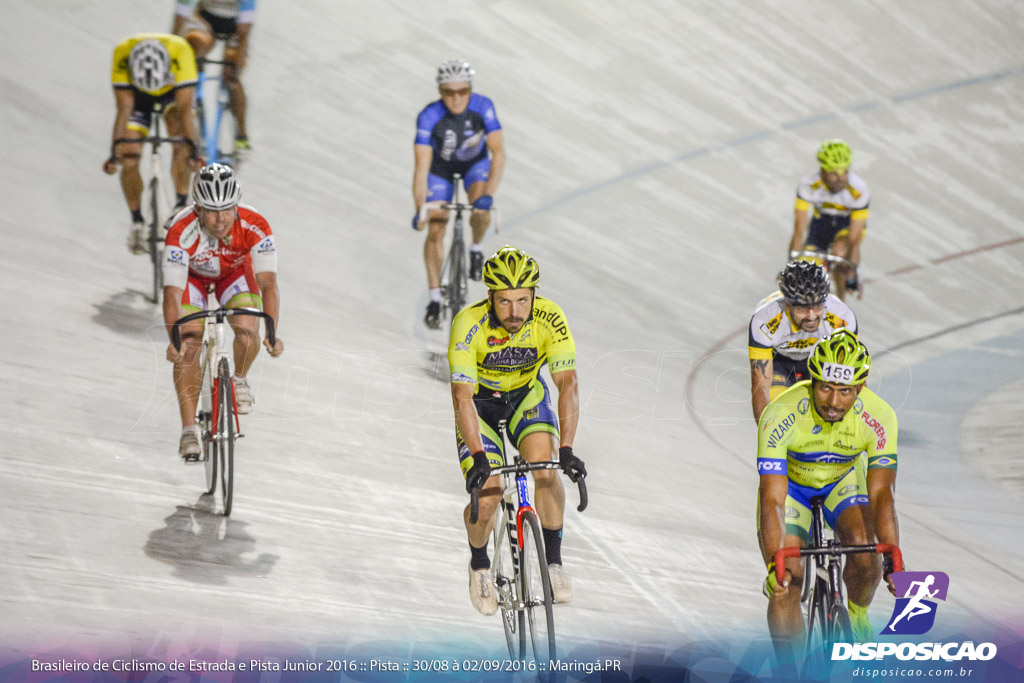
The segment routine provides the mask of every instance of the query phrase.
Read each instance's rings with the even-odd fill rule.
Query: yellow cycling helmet
[[[539,281],[540,273],[539,267],[535,260],[524,252],[512,246],[505,246],[499,250],[484,263],[482,274],[482,280],[489,290],[495,290],[529,288],[536,287]]]
[[[808,368],[812,377],[824,382],[853,385],[863,384],[867,379],[871,366],[870,355],[865,345],[859,341],[857,335],[844,327],[836,330],[817,344],[808,360]]]
[[[844,170],[850,167],[852,160],[852,151],[849,146],[843,141],[839,139],[830,139],[822,142],[817,154],[817,158],[822,169],[826,171]]]

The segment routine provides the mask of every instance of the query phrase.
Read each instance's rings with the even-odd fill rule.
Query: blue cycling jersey
[[[473,93],[465,111],[458,115],[452,114],[439,99],[422,110],[417,119],[417,129],[415,144],[433,147],[433,155],[430,173],[443,177],[450,177],[452,173],[465,174],[474,164],[487,157],[486,135],[501,128],[492,101],[483,95]]]

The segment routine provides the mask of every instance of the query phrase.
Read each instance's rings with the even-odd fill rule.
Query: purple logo
[[[946,600],[949,584],[948,575],[942,572],[918,572],[895,572],[891,576],[896,589],[897,598],[892,615],[886,627],[880,634],[915,635],[924,634],[933,627],[937,605],[936,600]]]

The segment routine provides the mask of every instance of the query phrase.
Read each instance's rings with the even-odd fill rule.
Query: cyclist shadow
[[[113,295],[105,301],[99,304],[92,304],[96,311],[91,321],[124,335],[134,337],[146,337],[148,331],[156,325],[163,327],[162,323],[153,303],[147,299],[147,295],[140,291],[128,289]]]
[[[262,576],[270,573],[280,556],[264,552],[249,561],[243,556],[255,551],[257,541],[246,530],[246,523],[217,514],[212,510],[213,496],[201,495],[194,506],[178,505],[172,514],[164,519],[165,527],[151,531],[144,549],[147,556],[167,563],[174,567],[174,575],[189,581],[206,584],[226,584],[229,576]]]

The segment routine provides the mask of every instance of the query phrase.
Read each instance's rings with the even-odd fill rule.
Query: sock
[[[470,565],[473,570],[489,569],[491,565],[487,552],[487,545],[485,542],[485,546],[481,548],[477,548],[471,545],[470,543],[471,557]]]
[[[855,623],[860,622],[866,622],[870,624],[867,615],[867,607],[858,605],[855,603],[848,599],[848,609],[851,621]]]
[[[133,222],[139,223],[143,223],[144,219],[142,214],[141,209],[131,210],[131,213]]]
[[[429,290],[430,296],[430,300],[433,302],[441,302],[441,288],[433,288]]]
[[[562,528],[554,529],[542,528],[543,535],[546,553],[546,559],[548,564],[562,564],[561,554]]]
[[[176,208],[183,207],[187,203],[188,199],[188,194],[181,194],[180,193],[176,194],[176,198],[177,196]]]
[[[478,252],[482,253],[483,252],[483,248],[481,243],[472,243],[470,246],[470,252]]]

